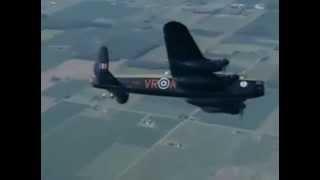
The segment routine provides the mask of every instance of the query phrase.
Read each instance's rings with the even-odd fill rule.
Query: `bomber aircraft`
[[[195,42],[186,26],[179,22],[173,21],[164,24],[163,31],[170,71],[170,75],[166,74],[156,77],[152,76],[132,77],[134,76],[121,77],[115,78],[109,70],[109,55],[107,47],[103,46],[100,48],[97,62],[94,65],[94,74],[91,80],[93,87],[105,89],[110,92],[111,97],[115,98],[118,103],[123,104],[128,101],[130,93],[150,95],[186,98],[186,102],[199,107],[204,111],[210,113],[242,114],[246,106],[244,102],[248,99],[260,97],[264,95],[264,82],[257,80],[251,80],[244,78],[239,74],[224,73],[224,70],[229,63],[228,59],[218,59],[212,60],[204,57]]]

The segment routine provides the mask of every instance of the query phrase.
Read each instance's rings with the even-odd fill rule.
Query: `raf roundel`
[[[157,83],[159,88],[161,89],[165,89],[169,88],[170,84],[170,82],[168,78],[160,78]]]

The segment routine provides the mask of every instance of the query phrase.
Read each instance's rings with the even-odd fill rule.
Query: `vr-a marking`
[[[170,79],[165,77],[163,77],[159,79],[146,79],[145,82],[145,88],[150,89],[159,89],[163,90],[170,89],[176,89],[176,81],[174,79]]]

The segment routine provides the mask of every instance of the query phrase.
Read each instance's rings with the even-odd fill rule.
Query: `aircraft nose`
[[[264,96],[265,91],[264,82],[262,81],[257,81],[256,86],[256,88],[258,92],[258,94],[262,96],[263,94]]]
[[[225,58],[222,60],[222,61],[224,65],[228,65],[229,64],[229,60]]]

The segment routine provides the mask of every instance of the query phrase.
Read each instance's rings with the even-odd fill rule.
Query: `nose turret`
[[[265,89],[264,82],[262,81],[256,81],[256,86],[255,84],[256,88],[256,89],[258,96],[263,96],[265,93]]]
[[[263,81],[258,81],[250,80],[240,79],[236,81],[232,84],[232,85],[228,87],[228,91],[232,94],[238,96],[240,96],[244,98],[254,98],[262,96],[265,94],[265,90],[264,83]]]

